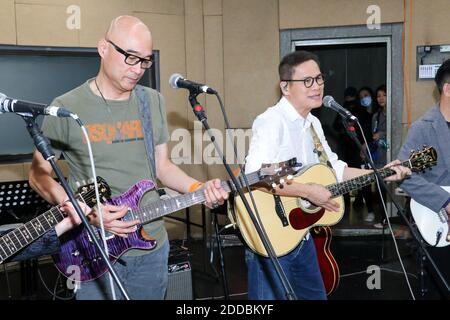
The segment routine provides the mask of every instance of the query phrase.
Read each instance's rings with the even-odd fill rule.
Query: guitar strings
[[[65,217],[60,209],[61,205],[57,205],[27,222],[24,225],[12,230],[1,237],[0,238],[0,257],[3,261],[19,251],[27,245],[34,241],[48,231]],[[91,189],[84,194],[78,194],[75,196],[83,201],[88,199],[90,200],[96,195]],[[13,235],[15,239],[11,237]],[[9,253],[6,251],[9,250]]]

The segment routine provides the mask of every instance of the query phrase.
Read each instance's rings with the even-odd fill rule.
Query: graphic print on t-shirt
[[[127,121],[118,121],[114,123],[94,123],[86,125],[89,137],[92,143],[101,142],[105,142],[108,144],[123,142],[133,141],[138,140],[143,140],[143,135],[142,128],[140,120],[129,120]],[[85,139],[83,139],[83,143],[86,143]]]

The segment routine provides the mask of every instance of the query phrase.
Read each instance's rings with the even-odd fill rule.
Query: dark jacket
[[[32,259],[40,257],[40,256],[56,254],[60,251],[60,242],[58,237],[54,228],[51,229],[51,230],[15,254],[11,257],[7,258],[6,261],[18,261]],[[0,251],[0,256],[4,257],[5,253],[8,254],[9,250],[1,248]],[[0,237],[0,246],[7,245]],[[0,236],[4,236],[7,233],[13,230],[7,230],[9,231],[2,232]]]

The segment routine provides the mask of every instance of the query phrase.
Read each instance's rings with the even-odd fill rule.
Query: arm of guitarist
[[[254,172],[260,168],[263,163],[273,163],[286,160],[288,159],[280,159],[278,155],[278,151],[276,147],[281,144],[281,135],[277,128],[283,127],[281,123],[277,125],[269,125],[269,123],[281,120],[278,118],[270,119],[265,116],[258,116],[255,120],[252,127],[252,137],[246,161],[245,169],[247,174]],[[298,197],[305,198],[317,205],[325,208],[330,211],[338,211],[339,207],[338,203],[331,199],[331,194],[324,186],[317,184],[304,184],[293,181],[291,181],[281,187],[277,186],[275,190],[271,190],[264,186],[258,187],[258,190],[269,193],[274,193],[279,196]]]
[[[67,202],[68,197],[61,185],[54,180],[52,176],[53,170],[49,162],[45,160],[39,151],[35,151],[29,173],[29,178],[30,186],[43,198],[48,202],[52,204],[62,204],[62,210],[68,214],[67,217],[57,224],[55,228],[58,236],[81,223],[81,221],[71,204]],[[135,231],[135,225],[140,222],[138,220],[128,221],[117,220],[126,214],[127,210],[127,206],[119,206],[107,205],[102,207],[102,211],[104,215],[104,225],[107,230],[117,235],[124,237],[129,233]],[[81,207],[90,218],[90,223],[99,226],[98,215],[80,202]]]
[[[384,166],[384,168],[389,168],[396,172],[392,175],[383,180],[390,182],[397,181],[401,181],[407,176],[411,175],[411,171],[410,169],[400,165],[401,161],[397,159],[391,162]],[[343,180],[347,180],[366,174],[372,173],[373,170],[362,169],[350,167],[345,167],[344,171]]]
[[[166,143],[155,145],[155,150],[156,170],[158,179],[166,186],[179,192],[184,193],[192,192],[202,184],[195,179],[189,176],[169,159],[169,151]],[[218,204],[222,205],[228,197],[228,193],[223,188],[219,179],[213,179],[204,183],[204,192],[206,200],[206,205],[211,208]]]
[[[254,122],[252,129],[253,133],[247,158],[246,159],[246,173],[250,173],[259,169],[263,163],[269,163],[282,161],[288,159],[280,159],[278,146],[282,145],[282,135],[278,130],[284,126],[281,123],[277,125],[271,125],[269,124],[281,120],[278,118],[274,118],[263,116],[259,116]],[[316,205],[324,208],[330,211],[339,211],[339,204],[331,198],[332,194],[324,186],[316,184],[302,184],[295,181],[284,185],[282,188],[277,187],[275,193],[281,196],[300,197],[305,198]],[[345,162],[340,161],[337,156],[330,148],[325,138],[321,127],[317,126],[317,131],[322,143],[324,149],[335,171],[339,181],[351,179],[351,178],[373,172],[370,170],[366,170],[348,167]],[[399,178],[408,173],[407,168],[393,168],[396,172],[395,176],[387,178],[391,180]],[[270,192],[272,191],[264,188],[260,191]],[[394,164],[400,163],[395,160]]]
[[[304,184],[293,181],[294,182],[289,182],[281,187],[278,186],[275,190],[275,194],[282,196],[293,197],[301,197],[307,199],[311,202],[318,206],[322,207],[330,211],[339,211],[339,204],[331,198],[332,194],[324,186],[317,184]],[[261,187],[263,188],[258,188],[259,190],[274,194],[271,190]]]
[[[20,261],[38,258],[42,256],[55,254],[60,251],[60,243],[58,237],[59,235],[56,227],[55,227],[35,241],[33,242],[10,258],[4,261]]]
[[[326,210],[338,212],[339,208],[339,204],[333,200],[331,192],[321,185],[317,184],[303,184],[293,181],[275,189],[275,194],[282,196],[299,197],[305,198],[307,199],[316,205],[325,208]],[[401,161],[396,160],[385,166],[394,170],[396,173],[384,180],[389,181],[396,181],[404,179],[405,176],[411,174],[411,171],[407,168],[398,165]],[[346,180],[351,179],[366,174],[372,173],[372,170],[368,170],[349,167],[345,166],[343,172],[343,179]],[[265,188],[260,188],[260,190],[273,193]]]

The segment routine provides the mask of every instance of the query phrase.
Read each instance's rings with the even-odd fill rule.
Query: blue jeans
[[[312,237],[307,240],[303,240],[292,252],[278,259],[282,268],[298,299],[307,300],[327,300],[326,294],[318,263],[316,252]],[[247,249],[246,252],[246,260],[248,271],[248,300],[276,300],[286,299],[285,291],[270,259],[255,254]]]
[[[131,299],[142,300],[160,300],[164,299],[167,287],[168,279],[168,269],[169,241],[165,241],[158,250],[140,256],[126,257],[120,257],[126,263],[124,264],[119,261],[113,265],[116,272],[121,280]],[[77,300],[112,300],[112,296],[110,288],[110,283],[108,273],[106,273],[96,280],[82,283],[76,294]],[[125,298],[113,280],[117,299],[123,300]]]

